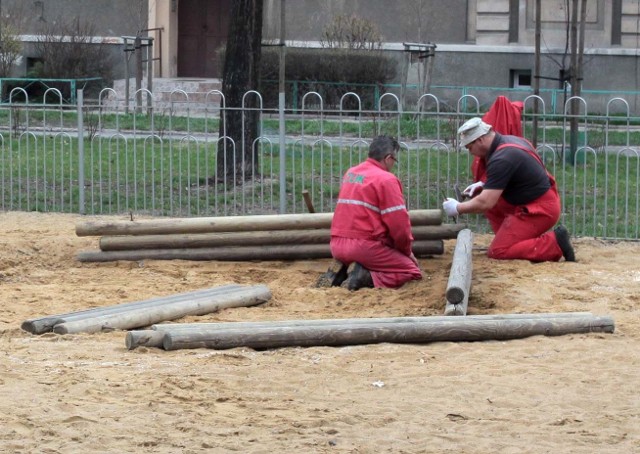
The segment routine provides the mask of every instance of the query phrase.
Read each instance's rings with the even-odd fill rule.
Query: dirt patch
[[[487,259],[482,250],[475,252],[470,314],[486,314],[584,311],[615,317],[616,333],[539,337],[503,342],[362,345],[343,347],[286,348],[262,352],[249,349],[164,351],[151,348],[125,349],[125,332],[34,336],[19,329],[24,319],[134,301],[232,283],[269,285],[274,297],[265,305],[227,310],[181,321],[193,322],[441,315],[454,242],[447,241],[445,255],[419,260],[425,277],[398,290],[367,289],[352,293],[340,288],[314,288],[317,277],[329,266],[329,260],[260,262],[212,262],[160,261],[81,263],[74,257],[80,250],[97,249],[97,238],[75,236],[75,225],[87,218],[76,215],[11,212],[0,214],[0,339],[1,347],[0,397],[0,445],[5,452],[271,452],[443,453],[636,452],[640,450],[640,321],[640,244],[576,240],[577,263],[500,262]],[[491,237],[479,236],[474,244],[486,247]]]

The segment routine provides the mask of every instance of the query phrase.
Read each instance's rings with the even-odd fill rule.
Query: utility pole
[[[572,0],[572,6],[570,30],[571,50],[570,82],[571,86],[571,96],[572,98],[581,96],[581,89],[583,69],[584,40],[586,16],[586,0]],[[580,104],[577,99],[572,99],[570,106],[570,153],[571,165],[575,160],[575,155],[578,148],[578,144],[579,114]],[[580,18],[578,21],[578,13]]]
[[[538,125],[539,103],[540,90],[541,56],[541,0],[536,0],[535,7],[535,50],[534,73],[534,106],[533,129],[532,133],[533,137],[532,144],[537,148]]]

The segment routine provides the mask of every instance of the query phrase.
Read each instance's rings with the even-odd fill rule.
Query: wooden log
[[[330,243],[330,229],[306,229],[304,230],[285,230],[242,232],[231,232],[188,234],[147,235],[115,236],[103,236],[99,241],[99,246],[102,251],[123,250],[164,249],[199,248],[214,247],[278,245],[307,244],[315,244]],[[456,238],[459,231],[465,228],[465,224],[443,224],[441,225],[413,226],[412,231],[415,240],[440,240]]]
[[[455,247],[445,295],[446,297],[445,315],[466,315],[470,291],[472,271],[473,233],[468,229],[463,229],[458,234]]]
[[[312,213],[305,214],[261,215],[216,217],[156,219],[133,221],[87,221],[76,224],[76,236],[82,236],[172,234],[224,232],[232,232],[264,230],[293,230],[323,228],[330,228],[333,213]],[[438,208],[429,210],[410,210],[409,214],[412,225],[440,225],[442,221],[442,212]]]
[[[209,248],[175,249],[118,250],[114,251],[82,251],[77,254],[77,259],[82,262],[103,262],[121,260],[204,260],[235,261],[268,260],[302,260],[322,258],[330,258],[331,254],[329,244],[307,244],[297,245],[278,245],[244,246]],[[423,257],[427,255],[435,255],[444,253],[444,246],[442,240],[414,241],[413,250],[415,257]]]
[[[47,316],[24,321],[21,325],[22,329],[33,334],[41,334],[52,331],[54,326],[65,322],[92,318],[104,315],[119,313],[141,308],[151,307],[188,300],[197,301],[195,300],[210,298],[212,295],[227,294],[247,287],[235,284],[231,284],[222,286],[160,297],[157,297],[144,300],[103,307],[98,307],[85,310]]]
[[[216,294],[207,299],[187,300],[162,305],[155,307],[139,308],[119,313],[102,315],[96,317],[61,323],[54,326],[53,331],[58,334],[67,334],[83,332],[89,333],[102,331],[119,329],[124,330],[133,329],[183,317],[189,315],[204,315],[224,308],[250,306],[264,303],[271,298],[271,293],[268,287],[264,285],[257,285],[251,287],[240,289],[229,294]]]
[[[362,318],[330,319],[304,319],[248,322],[222,322],[188,323],[164,323],[151,325],[149,329],[157,331],[183,330],[194,329],[200,330],[213,329],[246,329],[258,327],[281,326],[313,326],[336,325],[349,325],[385,323],[423,323],[455,321],[457,319],[446,316],[417,316],[415,317],[384,317]],[[465,317],[465,320],[504,320],[527,319],[570,318],[577,318],[594,316],[589,312],[564,312],[560,313],[529,313],[497,314],[470,315]]]
[[[150,330],[129,331],[126,336],[125,343],[128,349],[133,349],[139,346],[162,348],[165,333],[170,332],[195,330],[204,332],[209,330],[213,332],[226,329],[235,329],[252,330],[258,328],[272,327],[313,326],[350,326],[368,324],[409,323],[423,323],[446,322],[456,320],[447,316],[429,316],[425,317],[402,317],[331,319],[299,320],[252,322],[223,322],[201,323],[167,323],[152,325]],[[469,316],[465,319],[474,320],[494,320],[517,319],[560,318],[583,317],[593,315],[588,312],[571,312],[567,313],[543,314],[509,314]]]
[[[302,193],[303,199],[309,213],[315,213],[315,209],[310,195],[308,191],[309,190],[303,190]]]
[[[134,330],[132,331],[128,331],[126,335],[125,342],[127,349],[131,350],[141,346],[158,348],[162,348],[165,332],[156,330]]]
[[[259,349],[279,348],[293,346],[333,346],[367,344],[386,342],[399,343],[423,343],[445,341],[453,342],[466,341],[505,340],[523,338],[536,335],[556,336],[573,333],[606,332],[614,332],[614,320],[610,317],[588,317],[486,320],[469,320],[465,317],[451,317],[451,321],[445,321],[430,323],[401,323],[349,325],[270,327],[257,328],[249,330],[237,329],[228,329],[212,331],[184,330],[164,333],[163,348],[169,350],[192,348],[203,348],[224,349],[240,347]]]

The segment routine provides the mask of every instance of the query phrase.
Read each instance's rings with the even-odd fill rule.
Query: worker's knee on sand
[[[487,256],[492,259],[499,260],[508,260],[519,259],[509,255],[509,247],[490,247],[487,251]]]

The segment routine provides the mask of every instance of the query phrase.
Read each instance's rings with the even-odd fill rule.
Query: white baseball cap
[[[467,121],[458,129],[458,133],[460,136],[460,144],[463,148],[470,143],[481,137],[486,134],[490,131],[492,126],[486,123],[479,117],[474,117]]]

